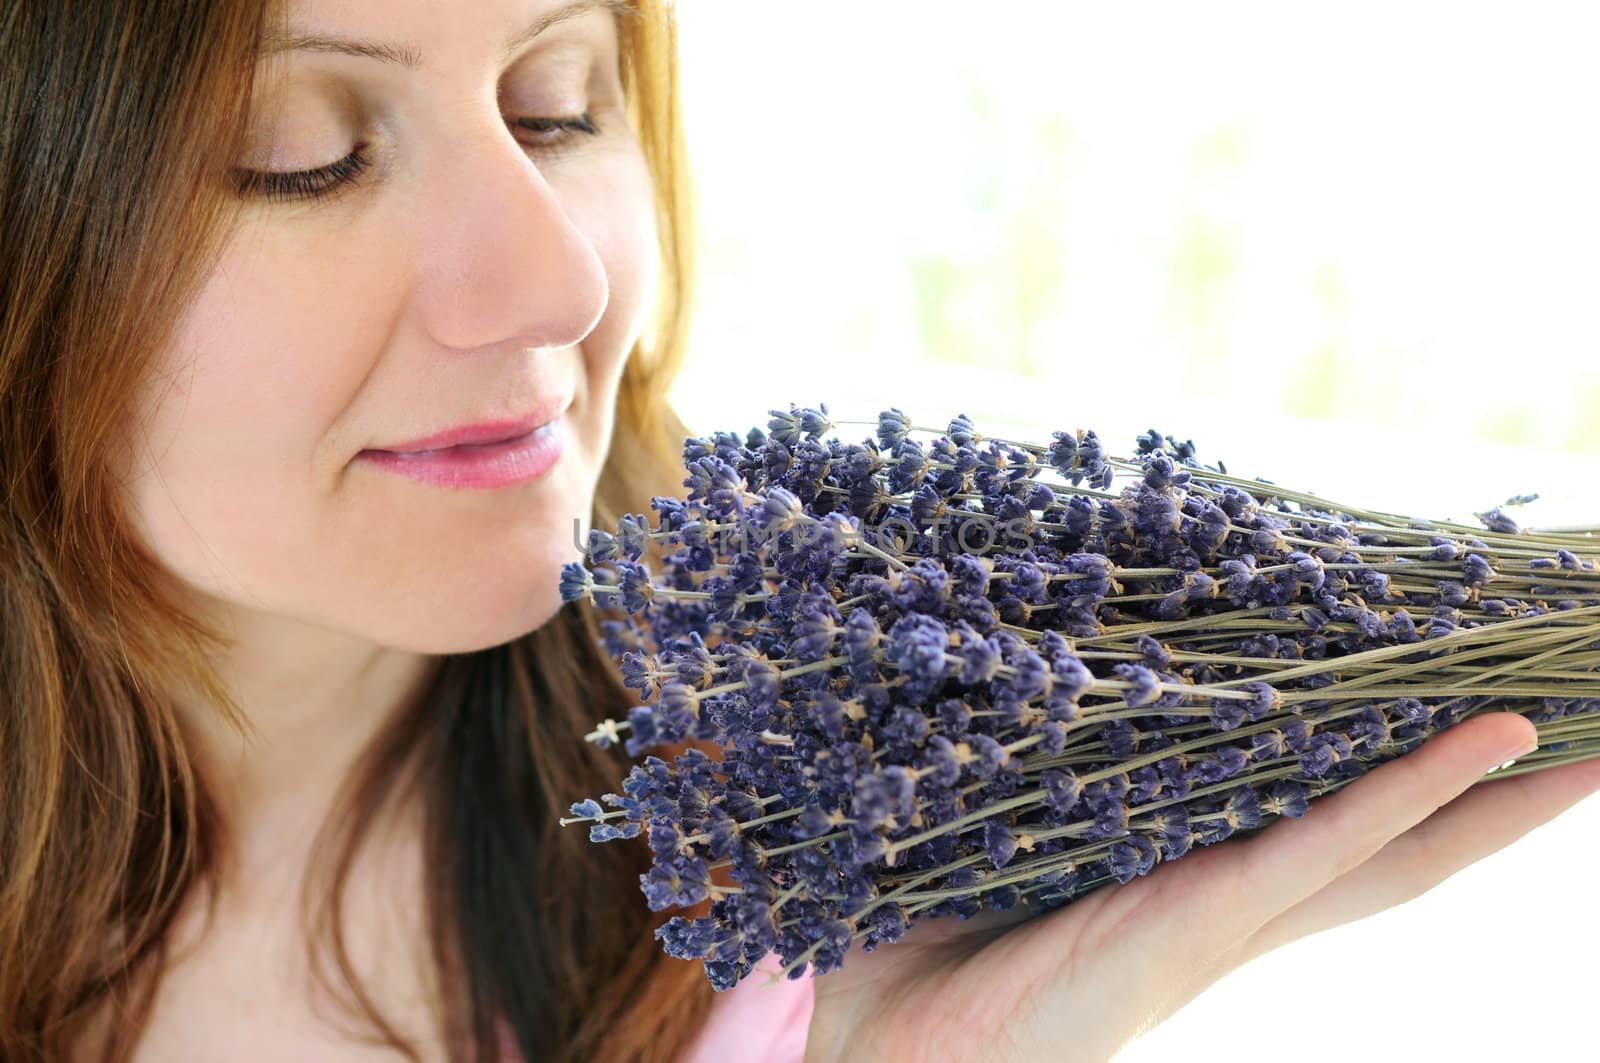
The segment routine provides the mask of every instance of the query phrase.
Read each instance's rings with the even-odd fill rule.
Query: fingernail
[[[1538,749],[1539,743],[1537,738],[1518,745],[1518,746],[1499,758],[1496,762],[1497,765],[1504,762],[1517,759],[1530,754]]]

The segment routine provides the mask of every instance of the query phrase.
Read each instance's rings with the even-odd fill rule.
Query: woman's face
[[[130,489],[138,529],[165,564],[210,600],[413,652],[450,654],[496,645],[538,627],[557,611],[559,567],[576,557],[574,518],[584,526],[610,440],[619,375],[655,296],[657,250],[651,179],[623,108],[615,16],[604,3],[587,4],[526,40],[526,31],[569,6],[561,0],[290,0],[290,38],[332,38],[409,54],[415,66],[317,45],[280,50],[261,65],[252,148],[236,165],[257,172],[313,171],[360,153],[359,171],[347,185],[316,177],[277,187],[327,190],[318,198],[270,199],[257,190],[144,397]],[[493,488],[425,483],[361,456],[465,424],[520,417],[570,400],[558,424],[564,453],[543,475]],[[551,122],[588,115],[596,134]]]

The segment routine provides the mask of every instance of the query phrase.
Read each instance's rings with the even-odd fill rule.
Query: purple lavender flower
[[[1113,874],[1119,882],[1126,882],[1137,876],[1147,874],[1155,865],[1157,858],[1157,848],[1151,840],[1141,835],[1134,835],[1114,844],[1111,849],[1110,866]]]

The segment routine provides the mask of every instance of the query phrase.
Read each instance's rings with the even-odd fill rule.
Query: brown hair
[[[129,530],[111,460],[131,396],[209,269],[233,220],[224,169],[242,151],[259,44],[275,11],[245,0],[170,0],[107,5],[8,3],[0,14],[0,508],[0,663],[6,679],[0,738],[0,1059],[59,1060],[83,1048],[109,1008],[102,1059],[125,1059],[150,1013],[176,912],[194,888],[214,887],[223,829],[174,707],[174,691],[198,691],[235,725],[244,718],[208,662],[224,637],[182,608],[181,589]],[[317,851],[335,854],[313,948],[328,925],[346,987],[386,1041],[411,1053],[359,986],[339,932],[343,885],[364,831],[405,778],[423,789],[428,930],[454,1059],[498,1060],[494,1022],[503,1015],[527,1060],[670,1060],[704,1022],[712,994],[701,967],[667,957],[651,933],[667,916],[647,911],[638,884],[650,861],[644,846],[590,844],[585,828],[557,826],[569,802],[617,789],[629,762],[582,740],[597,719],[625,714],[631,699],[599,646],[595,611],[570,602],[544,627],[493,649],[444,657],[430,692],[376,741],[349,780]],[[687,335],[688,189],[676,98],[675,30],[670,0],[637,0],[619,26],[630,115],[654,178],[663,271],[655,325],[628,355],[611,447],[591,519],[605,525],[682,485],[678,457],[685,431],[664,400]]]

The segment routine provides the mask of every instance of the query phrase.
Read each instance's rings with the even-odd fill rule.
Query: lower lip
[[[557,464],[563,453],[566,420],[564,415],[525,435],[498,443],[479,446],[460,446],[410,454],[378,450],[362,451],[359,458],[422,482],[440,486],[468,488],[495,488],[532,480],[544,475]]]

